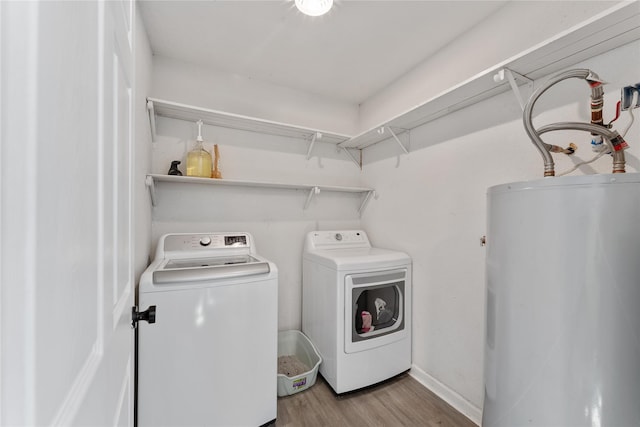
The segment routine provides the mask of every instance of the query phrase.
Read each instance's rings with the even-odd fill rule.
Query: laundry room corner
[[[487,214],[486,194],[489,187],[505,182],[526,181],[542,175],[542,164],[539,154],[529,140],[522,125],[522,110],[511,91],[445,116],[411,131],[410,154],[404,154],[392,143],[379,144],[367,150],[364,157],[363,177],[364,185],[374,187],[379,195],[363,215],[362,223],[376,243],[405,251],[414,259],[414,298],[413,375],[478,424],[483,403],[483,362],[485,310],[485,249],[482,240],[486,232]],[[605,87],[605,107],[611,117],[624,82],[635,79],[640,61],[640,45],[637,41],[579,63],[574,67],[598,70],[609,83]],[[584,100],[589,88],[582,81],[569,81],[542,99],[539,116],[540,122],[551,122],[558,119],[588,121],[589,107]],[[592,158],[588,135],[574,134],[580,159]],[[626,151],[628,173],[640,170],[639,147],[635,145]],[[584,172],[610,173],[610,158],[585,167]],[[563,171],[571,168],[576,161],[566,156],[557,158],[557,169]],[[566,145],[566,135],[556,137],[550,135],[547,140]],[[534,82],[537,87],[549,77],[544,76]]]
[[[320,190],[318,194],[310,194],[310,190],[271,188],[260,186],[230,186],[184,185],[164,182],[162,187],[156,187],[157,199],[152,211],[151,239],[155,243],[162,234],[174,232],[243,231],[253,234],[259,252],[279,266],[279,330],[301,329],[301,270],[303,241],[307,232],[319,229],[351,229],[360,227],[359,207],[362,195]],[[309,145],[294,139],[218,127],[204,126],[203,136],[207,150],[217,143],[220,154],[220,170],[225,180],[286,183],[315,185],[359,187],[360,169],[332,144],[319,142],[314,145],[312,154],[306,158]],[[172,160],[184,158],[195,138],[196,124],[168,118],[159,118],[157,122],[157,137],[152,148],[152,174],[166,174]]]
[[[640,0],[276,0],[248,1],[156,0],[0,1],[0,426],[206,426],[295,427],[429,426],[458,427],[638,426],[640,418],[640,262]]]
[[[205,147],[219,146],[221,171],[225,179],[350,186],[375,189],[375,193],[359,212],[360,195],[269,188],[180,185],[165,182],[157,192],[151,227],[152,243],[168,232],[247,231],[254,235],[259,251],[280,267],[279,330],[302,328],[301,252],[305,233],[316,230],[367,230],[374,245],[407,252],[413,259],[413,312],[412,375],[479,425],[482,416],[485,301],[485,249],[481,243],[486,230],[486,190],[500,182],[526,180],[539,176],[539,157],[522,128],[522,110],[513,91],[507,91],[435,119],[398,136],[400,147],[391,140],[362,149],[359,168],[347,152],[313,137],[301,143],[287,138],[213,126],[204,126]],[[593,2],[576,9],[571,1],[556,4],[558,19],[544,20],[545,12],[531,3],[502,6],[482,25],[456,39],[454,43],[357,107],[285,88],[253,81],[159,55],[154,55],[150,96],[279,121],[289,121],[320,129],[327,127],[351,136],[431,97],[437,98],[461,81],[472,80],[506,59],[562,34],[567,28],[590,19],[611,2]],[[155,140],[152,145],[151,174],[165,174],[172,160],[184,159],[197,133],[193,122],[158,116]],[[618,63],[639,64],[637,41],[574,65],[596,69],[611,80],[606,97],[607,104],[614,103],[619,85],[635,79],[636,67],[612,67]],[[560,117],[587,120],[583,106],[584,83],[571,82],[541,102],[540,121]],[[544,25],[518,33],[519,18],[524,12]],[[639,170],[634,148],[628,150],[630,170]],[[487,55],[478,55],[477,44],[496,45]],[[519,34],[503,43],[494,43],[497,34]],[[571,159],[561,157],[558,168],[571,167]],[[530,95],[531,87],[520,86],[522,98]],[[549,76],[541,73],[532,85],[539,85]],[[596,169],[605,173],[607,166],[601,165]]]

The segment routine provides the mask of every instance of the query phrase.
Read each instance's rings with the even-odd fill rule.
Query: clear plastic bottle
[[[198,177],[205,177],[210,178],[212,173],[212,156],[208,151],[204,149],[201,133],[202,122],[201,120],[197,122],[198,126],[198,135],[194,149],[187,153],[187,176]]]

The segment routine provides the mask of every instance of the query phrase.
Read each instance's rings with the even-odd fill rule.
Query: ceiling
[[[337,0],[332,10],[325,16],[314,18],[299,13],[291,0],[233,1],[190,1],[144,0],[140,2],[141,13],[154,54],[208,67],[213,70],[310,93],[345,102],[359,104],[367,100],[503,6],[507,1],[467,1]]]

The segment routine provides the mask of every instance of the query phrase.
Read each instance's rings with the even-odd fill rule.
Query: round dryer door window
[[[405,297],[406,269],[372,273],[347,275],[345,279],[345,349],[347,353],[365,350],[389,343],[402,338],[407,334],[404,327]]]

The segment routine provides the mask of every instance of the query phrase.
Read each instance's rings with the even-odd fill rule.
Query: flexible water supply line
[[[602,136],[608,144],[613,156],[613,173],[625,173],[625,158],[623,149],[617,148],[624,140],[620,134],[614,130],[610,130],[601,126],[588,123],[576,122],[562,122],[560,123],[555,123],[541,127],[537,130],[537,134],[540,135],[547,132],[559,130],[580,130],[590,132]]]
[[[554,162],[550,152],[554,146],[546,143],[540,138],[540,134],[551,131],[563,129],[584,130],[596,135],[600,135],[607,139],[611,146],[614,159],[613,173],[624,173],[625,161],[623,149],[627,147],[626,141],[616,132],[606,129],[602,124],[603,89],[601,80],[595,73],[587,69],[573,69],[555,75],[534,92],[525,106],[523,114],[523,121],[526,132],[543,157],[544,165],[544,176],[555,176]],[[552,86],[568,78],[581,78],[588,82],[591,88],[591,97],[592,123],[561,122],[546,126],[537,131],[534,127],[532,121],[532,114],[534,106],[539,97]]]

